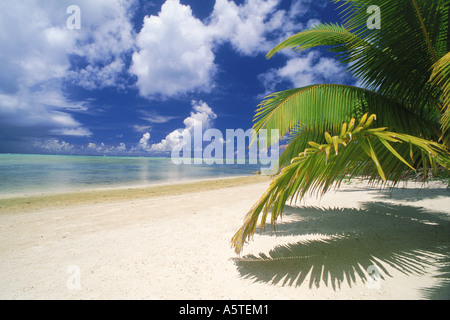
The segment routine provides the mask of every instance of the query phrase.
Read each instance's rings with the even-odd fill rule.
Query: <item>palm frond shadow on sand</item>
[[[284,218],[290,222],[278,224],[275,236],[319,234],[328,236],[327,240],[314,241],[308,240],[277,246],[267,254],[249,255],[233,259],[242,277],[265,283],[293,286],[300,286],[307,281],[311,289],[314,285],[318,288],[322,283],[336,290],[343,283],[347,283],[350,287],[358,280],[366,282],[393,276],[388,272],[389,267],[408,275],[425,273],[427,267],[437,266],[442,274],[442,285],[435,290],[431,288],[425,294],[431,297],[450,297],[449,290],[450,269],[448,256],[450,245],[450,220],[445,213],[429,213],[420,208],[381,202],[364,203],[361,210],[351,209],[326,209],[311,207],[286,207]],[[379,279],[371,275],[375,270]]]

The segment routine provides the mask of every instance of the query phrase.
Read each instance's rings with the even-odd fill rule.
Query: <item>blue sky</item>
[[[286,51],[267,61],[265,55],[274,45],[289,36],[320,22],[339,22],[335,4],[328,0],[82,0],[25,0],[20,1],[1,1],[0,7],[0,153],[21,153],[161,156],[169,153],[183,130],[191,130],[193,121],[201,121],[203,128],[215,128],[225,133],[226,129],[250,129],[256,107],[266,95],[272,92],[317,83],[355,83],[335,59],[324,51],[314,50],[301,53]],[[66,9],[73,4],[80,8],[81,28],[72,30],[67,27],[67,21],[71,16]]]

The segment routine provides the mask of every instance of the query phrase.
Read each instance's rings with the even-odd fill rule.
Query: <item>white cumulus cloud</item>
[[[91,136],[91,132],[76,120],[76,113],[87,111],[89,103],[73,101],[66,96],[64,82],[70,82],[89,89],[120,86],[121,74],[127,71],[124,61],[126,53],[133,51],[134,39],[130,19],[136,0],[81,0],[75,1],[81,10],[81,30],[68,30],[66,21],[69,17],[66,10],[74,2],[70,0],[49,0],[43,1],[23,0],[21,1],[0,1],[0,12],[0,76],[0,139],[16,139],[55,136]],[[83,64],[72,63],[74,58]]]
[[[213,123],[217,116],[207,103],[200,101],[192,101],[192,111],[189,117],[186,118],[183,122],[185,127],[175,130],[170,133],[159,143],[154,144],[147,150],[154,152],[170,152],[173,148],[181,143],[181,142],[186,141],[188,136],[192,137],[195,129],[204,131],[212,127]],[[145,133],[141,140],[140,145],[143,140],[148,143]]]
[[[127,154],[127,148],[125,143],[123,143],[123,142],[116,146],[108,146],[104,144],[103,142],[99,144],[94,143],[90,143],[85,147],[78,151],[80,151],[84,153],[91,154],[113,155],[122,155]]]
[[[217,0],[211,18],[209,27],[216,40],[221,41],[229,41],[237,51],[245,55],[251,55],[268,50],[270,45],[266,40],[267,33],[275,30],[281,28],[286,17],[284,11],[276,10],[280,0],[247,0],[243,5],[237,5],[234,1],[224,0]]]
[[[192,11],[189,6],[183,5],[177,0],[167,0],[162,7],[158,16],[147,16],[144,20],[143,28],[137,36],[137,45],[138,49],[133,55],[133,61],[130,72],[138,77],[137,84],[142,96],[151,97],[157,96],[168,97],[196,90],[207,91],[212,87],[212,76],[215,72],[214,55],[211,35],[207,32],[207,27],[199,20],[193,16]]]
[[[209,17],[203,21],[196,18],[188,5],[181,4],[179,0],[166,0],[157,16],[146,16],[142,28],[136,37],[136,50],[133,55],[130,73],[137,77],[137,86],[141,95],[148,98],[157,99],[172,97],[191,92],[209,92],[215,85],[214,81],[218,68],[215,62],[215,52],[219,46],[225,43],[230,43],[234,49],[242,55],[249,56],[266,53],[281,40],[303,29],[308,25],[319,20],[315,19],[304,23],[298,21],[300,15],[296,15],[300,10],[298,5],[293,5],[289,11],[280,9],[280,0],[247,0],[243,3],[238,5],[234,0],[216,0],[213,11]],[[311,1],[305,3],[310,5]],[[299,2],[305,4],[303,0]]]
[[[291,86],[298,87],[302,87],[310,85],[328,83],[343,84],[354,81],[350,74],[346,70],[345,66],[336,60],[331,58],[321,56],[319,52],[315,51],[311,51],[306,54],[288,60],[284,66],[278,69],[271,69],[259,76],[260,81],[262,82],[266,89],[265,95],[275,92],[280,84],[287,81]]]
[[[73,153],[73,152],[76,148],[72,145],[71,144],[64,141],[61,141],[57,139],[47,139],[49,140],[39,141],[35,141],[32,146],[43,152],[45,152],[55,154],[62,154]]]
[[[150,133],[146,132],[143,136],[139,142],[139,149],[146,151],[149,151],[150,147],[149,145],[150,137],[151,137]]]

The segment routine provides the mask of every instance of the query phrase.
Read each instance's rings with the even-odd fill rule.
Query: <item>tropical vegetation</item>
[[[338,84],[314,84],[271,94],[258,106],[254,119],[255,134],[264,129],[278,129],[289,144],[279,158],[280,170],[261,199],[253,206],[245,218],[243,225],[232,238],[232,244],[237,253],[241,253],[245,244],[254,234],[258,225],[265,228],[268,217],[273,228],[282,214],[287,202],[300,200],[309,194],[321,195],[333,188],[338,188],[344,180],[358,177],[381,188],[396,185],[402,180],[419,177],[425,181],[440,171],[448,172],[450,168],[449,144],[450,110],[450,0],[333,0],[339,7],[342,18],[342,24],[323,23],[301,32],[283,41],[268,53],[268,58],[287,48],[300,52],[308,49],[321,47],[333,53],[338,61],[344,65],[357,81],[357,86]],[[380,7],[381,25],[380,29],[368,29],[367,22],[369,15],[367,8],[374,5]]]

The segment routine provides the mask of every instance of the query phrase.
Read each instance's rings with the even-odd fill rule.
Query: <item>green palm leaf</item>
[[[433,65],[433,71],[430,80],[442,89],[442,113],[443,115],[441,121],[443,133],[447,132],[450,126],[450,52],[449,52]]]
[[[440,57],[450,50],[445,50],[448,46],[448,1],[438,0],[434,1],[422,0],[417,1],[417,6],[410,0],[360,0],[356,1],[336,0],[335,2],[344,4],[346,8],[343,13],[346,18],[344,25],[330,24],[321,24],[308,30],[303,31],[285,40],[268,53],[268,58],[272,57],[276,52],[286,48],[293,48],[299,51],[318,46],[324,46],[335,52],[339,52],[338,58],[359,81],[364,87],[403,102],[416,105],[416,113],[429,116],[431,112],[436,112],[436,105],[439,99],[439,93],[431,87],[426,85],[430,76],[429,66],[435,62],[434,57]],[[378,5],[382,11],[383,29],[371,32],[365,27],[368,16],[366,10],[369,5]],[[436,113],[434,121],[438,121],[440,115]]]
[[[384,128],[370,129],[371,124],[375,117],[364,115],[357,126],[354,119],[348,124],[343,124],[339,135],[333,136],[325,134],[326,144],[310,142],[311,147],[306,149],[287,166],[282,170],[280,174],[271,184],[268,190],[248,213],[243,225],[233,237],[232,243],[237,253],[241,253],[244,243],[254,234],[259,220],[260,228],[265,228],[268,215],[271,210],[270,223],[273,228],[281,215],[287,201],[299,201],[308,193],[321,195],[334,186],[338,187],[343,179],[357,175],[372,182],[395,185],[400,181],[404,173],[421,165],[425,170],[430,164],[433,169],[439,164],[449,170],[450,164],[447,150],[440,144],[405,134],[400,134],[388,131]],[[397,145],[395,149],[390,143]],[[412,151],[413,156],[408,161]]]
[[[383,52],[383,55],[375,50],[364,50],[350,54],[355,63],[350,68],[354,75],[371,89],[377,88],[377,92],[393,97],[400,101],[407,101],[413,103],[425,113],[436,112],[436,105],[440,94],[427,85],[430,74],[430,66],[443,55],[448,52],[448,38],[449,4],[448,0],[395,0],[335,0],[335,2],[345,5],[344,16],[344,27]],[[382,18],[382,28],[378,30],[370,30],[365,27],[368,16],[367,8],[372,5],[380,7]]]
[[[271,58],[276,53],[287,48],[294,48],[294,50],[299,51],[319,46],[329,46],[331,47],[336,46],[333,50],[340,51],[345,51],[349,49],[349,43],[354,45],[363,43],[363,40],[359,38],[344,27],[337,24],[319,24],[309,29],[301,32],[295,35],[290,37],[276,46],[267,54],[267,58]]]
[[[300,125],[311,127],[320,132],[327,131],[336,131],[345,120],[353,116],[359,116],[368,112],[378,114],[382,121],[382,125],[387,126],[400,132],[407,132],[413,129],[415,134],[427,137],[434,137],[433,122],[430,120],[415,114],[413,108],[409,109],[392,99],[372,91],[356,87],[336,84],[322,84],[289,90],[272,94],[260,104],[256,112],[254,128],[256,133],[263,129],[275,129],[280,130],[280,135],[284,136]]]

